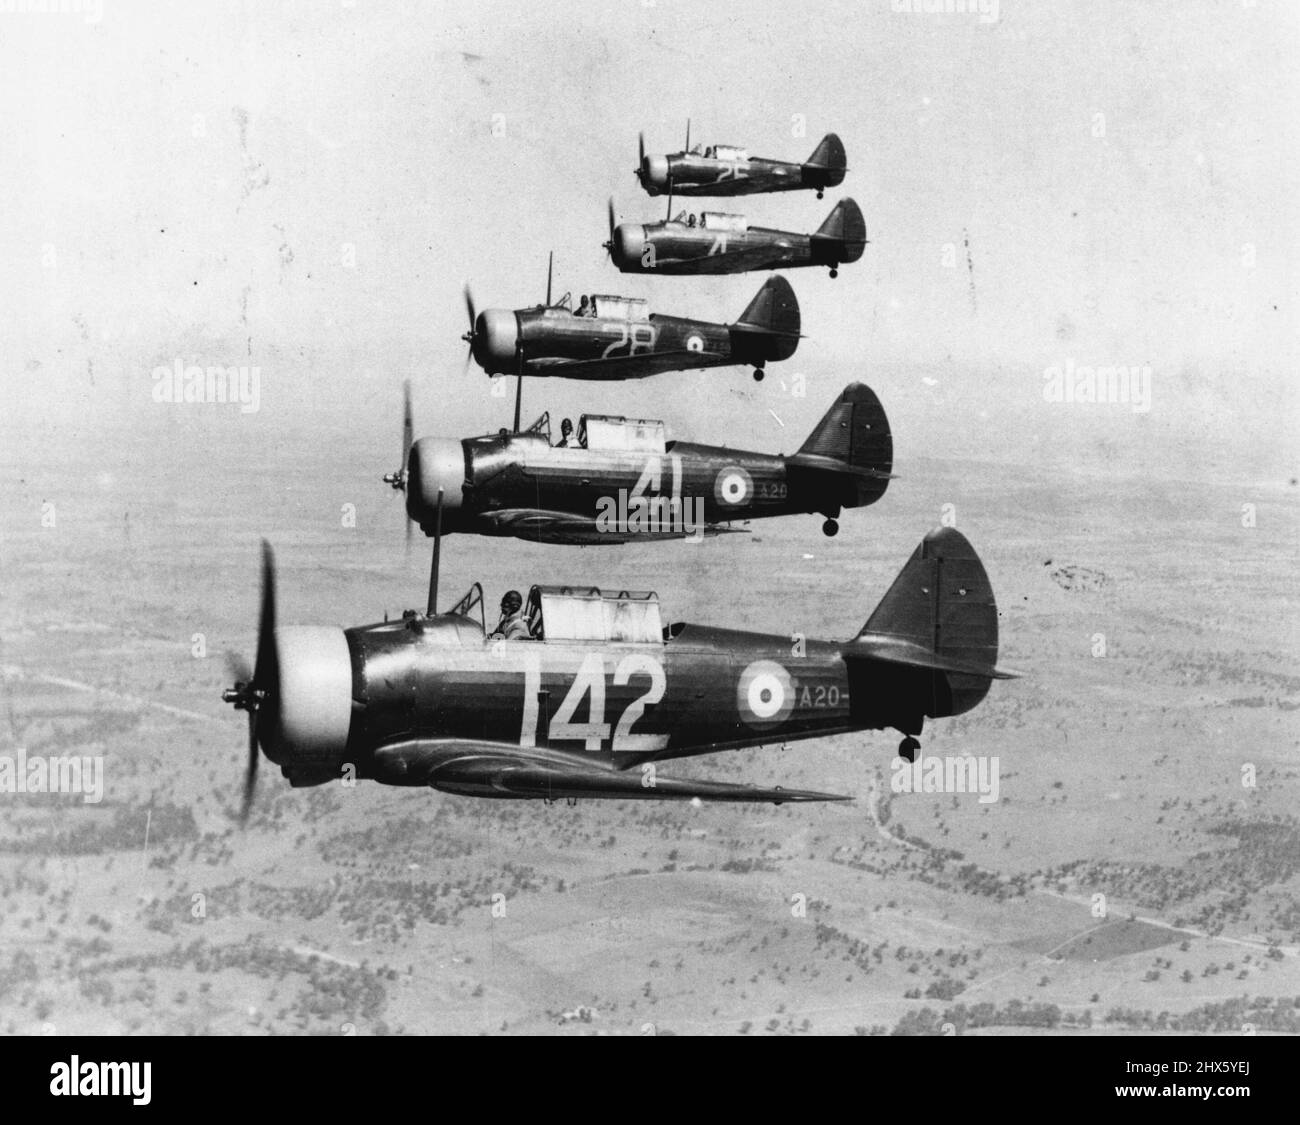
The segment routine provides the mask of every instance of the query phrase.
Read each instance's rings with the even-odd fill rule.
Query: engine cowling
[[[646,245],[645,226],[638,224],[625,223],[618,226],[613,242],[612,253],[616,266],[623,269],[626,265],[637,269],[641,264]]]
[[[338,777],[345,759],[352,718],[353,672],[350,651],[344,631],[338,627],[293,626],[276,628],[274,635],[277,679],[268,701],[271,713],[262,738],[262,749],[296,783],[314,784]]]
[[[518,319],[513,311],[501,309],[488,309],[479,314],[474,329],[474,356],[488,374],[509,373],[515,370],[519,328]]]
[[[436,529],[439,488],[443,493],[442,531],[446,533],[457,529],[457,515],[463,507],[463,491],[467,473],[464,445],[459,440],[426,436],[411,447],[407,469],[406,504],[408,516],[418,524],[426,535],[433,535]]]
[[[649,155],[644,158],[642,173],[643,182],[647,188],[652,188],[658,191],[663,191],[667,187],[669,175],[669,163],[667,157],[662,155]]]

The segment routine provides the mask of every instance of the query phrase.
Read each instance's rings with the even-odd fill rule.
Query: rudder
[[[997,605],[988,576],[971,543],[953,527],[940,527],[927,535],[913,553],[860,632],[859,639],[866,636],[897,639],[919,645],[943,657],[969,665],[995,670],[998,651]]]
[[[785,354],[775,358],[786,358],[794,352],[801,330],[801,317],[797,299],[790,283],[781,275],[773,275],[764,284],[736,322],[732,327],[744,333],[780,338],[789,343],[776,349],[779,353],[789,347]]]
[[[818,145],[803,166],[803,174],[804,182],[819,189],[838,185],[843,182],[846,170],[846,152],[840,139],[835,133],[828,133]]]
[[[862,257],[867,241],[865,220],[859,207],[853,199],[847,198],[838,203],[811,238],[816,260],[829,263],[854,262]]]
[[[799,449],[798,454],[833,458],[855,467],[876,470],[888,475],[892,469],[892,437],[883,407],[877,395],[864,383],[852,383],[846,387]]]
[[[817,508],[832,516],[837,514],[836,507],[862,507],[873,503],[883,495],[892,476],[892,436],[884,409],[875,393],[863,383],[852,383],[845,388],[793,457],[787,459],[787,473],[792,487],[805,483],[810,487],[800,490],[834,502]]]
[[[992,680],[1014,675],[996,668],[998,648],[997,608],[989,579],[972,545],[954,528],[943,527],[931,532],[915,550],[859,634],[842,649],[852,669],[875,669],[868,678],[878,685],[873,697],[859,674],[852,689],[864,702],[855,705],[860,720],[871,726],[890,725],[910,734],[919,733],[923,720],[968,712],[987,696]]]

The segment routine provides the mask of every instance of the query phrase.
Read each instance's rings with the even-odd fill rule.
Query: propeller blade
[[[468,371],[473,354],[477,316],[475,306],[470,288],[466,283],[463,292],[469,324],[469,331],[462,337],[467,341],[468,346],[462,374]]]
[[[409,465],[410,453],[413,443],[413,416],[410,380],[405,380],[403,386],[402,456],[400,477],[402,489],[405,493]],[[405,527],[405,550],[408,557],[411,549],[413,523],[403,503],[403,512]]]
[[[257,649],[252,682],[260,689],[270,689],[278,679],[274,638],[276,623],[276,597],[273,553],[268,541],[262,540],[262,586]]]
[[[403,390],[402,460],[401,464],[403,475],[407,471],[409,455],[413,442],[413,420],[410,379],[404,381]]]
[[[550,307],[552,303],[553,254],[553,253],[553,249],[549,254],[548,259],[548,271],[546,295],[546,307]]]
[[[644,132],[639,132],[639,149],[638,172],[644,168],[645,158],[645,149]]]
[[[226,653],[226,665],[236,680],[235,686],[222,692],[222,700],[248,713],[248,760],[239,817],[241,826],[247,822],[254,795],[258,763],[259,747],[266,745],[278,720],[279,668],[275,641],[276,609],[274,558],[269,542],[262,540],[262,577],[257,649],[253,671],[249,672],[246,660],[234,653]]]
[[[257,713],[251,710],[248,717],[249,753],[239,819],[241,827],[246,825],[250,813],[255,790],[259,755],[257,737]]]
[[[608,221],[609,243],[610,247],[612,248],[616,233],[616,220],[614,203],[611,195],[608,201]]]
[[[476,323],[476,311],[470,288],[467,283],[463,290],[469,324],[469,329],[472,334],[474,332]]]
[[[690,127],[691,123],[688,117],[686,127],[686,138],[685,151],[690,152]]]

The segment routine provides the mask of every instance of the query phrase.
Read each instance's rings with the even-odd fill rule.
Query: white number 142
[[[550,741],[583,741],[586,750],[598,751],[611,736],[610,724],[606,720],[605,658],[599,653],[589,653],[581,664],[567,693],[549,721],[547,734]],[[628,703],[613,730],[611,749],[617,751],[660,749],[666,744],[666,736],[632,732],[632,727],[642,716],[646,708],[662,700],[666,689],[666,676],[660,662],[643,653],[632,653],[620,660],[613,674],[613,686],[627,685],[635,675],[645,675],[650,681],[647,689]],[[540,662],[534,653],[526,663],[520,746],[535,747],[538,726],[541,683]],[[588,720],[578,723],[573,719],[584,699],[589,697]]]

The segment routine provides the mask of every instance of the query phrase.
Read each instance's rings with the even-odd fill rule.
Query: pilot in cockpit
[[[558,444],[558,448],[566,448],[570,445],[570,441],[573,431],[573,425],[571,420],[566,417],[561,421],[561,439]]]
[[[529,639],[531,635],[528,623],[522,612],[523,598],[517,590],[509,590],[503,597],[501,603],[501,618],[491,637],[508,639]]]
[[[589,296],[585,294],[581,296],[579,308],[574,313],[575,316],[582,317],[587,317],[591,315],[592,310]]]

